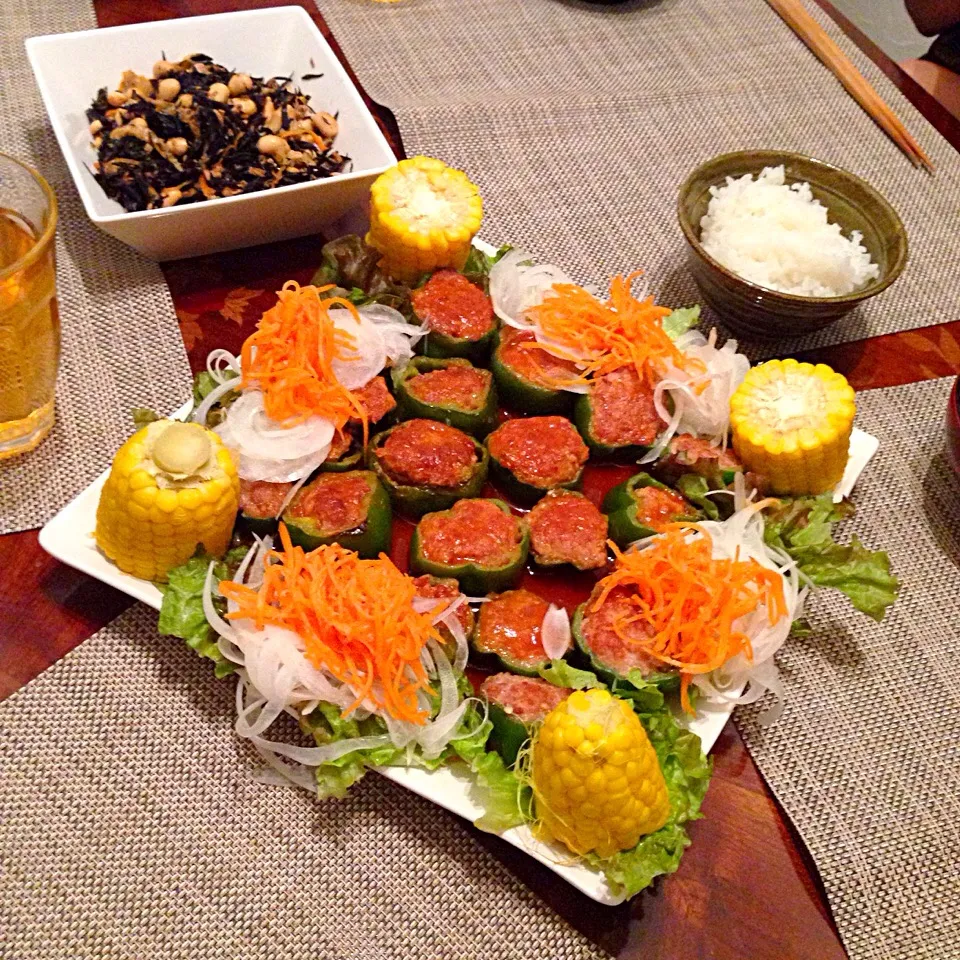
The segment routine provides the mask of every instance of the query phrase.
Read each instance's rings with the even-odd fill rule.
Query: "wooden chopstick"
[[[806,9],[801,0],[765,0],[803,41],[808,47],[834,74],[849,93],[900,148],[915,166],[920,166],[932,173],[934,168],[931,160],[896,115],[834,41]]]

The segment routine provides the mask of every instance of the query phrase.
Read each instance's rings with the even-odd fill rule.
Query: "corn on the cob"
[[[854,392],[844,377],[823,364],[802,363],[790,359],[769,361],[751,369],[731,399],[731,429],[734,449],[747,468],[762,475],[776,494],[818,494],[832,489],[842,477],[848,457],[850,436],[856,410]]]
[[[479,229],[482,217],[482,202],[476,187],[462,171],[450,168],[437,159],[419,156],[400,162],[377,178],[371,189],[370,210],[370,227],[366,240],[382,254],[381,266],[394,278],[410,282],[423,273],[442,267],[461,269],[469,253],[472,239]]]
[[[656,831],[667,821],[670,807],[665,781],[655,752],[639,720],[627,702],[613,697],[605,690],[576,691],[545,718],[531,749],[531,772],[538,837],[562,842],[578,855],[593,852],[603,858],[636,845],[642,836]]]
[[[147,580],[165,581],[170,570],[190,559],[199,544],[210,554],[221,555],[227,550],[238,507],[239,483],[233,459],[216,434],[197,424],[162,420],[150,424],[130,437],[117,452],[99,501],[95,537],[100,550],[123,571]]]

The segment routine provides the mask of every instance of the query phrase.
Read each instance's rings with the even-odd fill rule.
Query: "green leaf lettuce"
[[[540,677],[557,686],[578,690],[602,687],[605,686],[592,671],[575,668],[564,660],[555,659],[539,669]]]
[[[488,255],[475,246],[472,246],[461,273],[474,283],[480,286],[486,291],[488,287],[489,274],[492,267],[508,252],[512,249],[512,245],[503,245],[492,255]]]
[[[661,321],[662,327],[669,337],[674,340],[695,326],[699,321],[701,309],[699,305],[675,309]]]
[[[473,797],[482,807],[485,813],[474,823],[478,828],[490,832],[498,833],[526,822],[530,817],[530,791],[511,770],[507,768],[497,752],[486,750],[486,744],[492,725],[489,720],[485,720],[472,737],[453,741],[451,745],[453,752],[467,764],[473,776]]]
[[[847,500],[835,505],[830,493],[818,496],[787,499],[765,513],[765,539],[768,544],[786,553],[796,562],[800,572],[816,586],[834,588],[845,594],[856,608],[879,622],[899,592],[899,582],[890,570],[889,558],[885,552],[868,550],[855,536],[847,545],[834,541],[834,525],[851,516],[855,509]]]
[[[209,564],[215,560],[214,573],[215,584],[232,575],[248,549],[243,547],[229,551],[225,558],[218,560],[205,554],[198,554],[182,565],[170,571],[167,583],[161,586],[163,596],[158,622],[158,632],[162,635],[174,636],[184,640],[191,649],[214,662],[216,675],[221,678],[235,671],[235,665],[220,654],[215,633],[208,623],[203,610],[203,588]],[[222,614],[225,609],[225,602],[218,598],[214,602]]]

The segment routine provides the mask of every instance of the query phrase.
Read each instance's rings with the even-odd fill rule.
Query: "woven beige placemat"
[[[301,791],[254,782],[249,775],[252,764],[233,732],[233,682],[215,680],[209,665],[178,642],[156,636],[156,612],[137,605],[0,706],[0,959],[8,960],[242,960],[477,960],[481,958],[599,960],[605,956],[530,893],[473,838],[461,821],[372,773],[341,802],[320,803]]]
[[[795,150],[838,164],[867,179],[890,200],[906,223],[912,251],[908,270],[892,288],[832,328],[802,339],[747,345],[754,357],[842,342],[957,319],[960,285],[955,253],[960,191],[960,156],[810,0],[807,5],[932,155],[938,169],[934,179],[915,169],[763,0],[671,0],[603,6],[568,0],[407,0],[393,5],[360,0],[316,0],[367,92],[396,113],[407,154],[428,153],[464,168],[479,185],[486,205],[484,239],[521,245],[570,270],[578,280],[594,282],[641,265],[664,302],[673,305],[695,302],[699,294],[685,266],[685,247],[674,213],[678,187],[696,164],[726,151],[763,148]]]
[[[108,466],[113,452],[132,430],[131,408],[149,406],[165,413],[180,406],[189,395],[190,372],[172,301],[159,267],[98,230],[88,220],[49,124],[23,45],[27,37],[97,27],[92,6],[87,0],[40,3],[29,0],[4,0],[0,33],[0,150],[33,165],[52,185],[58,199],[57,274],[58,299],[62,330],[62,354],[57,389],[56,424],[50,436],[33,452],[11,461],[0,461],[0,534],[40,526]]]
[[[944,419],[950,379],[859,393],[858,425],[883,439],[880,448],[854,493],[859,515],[848,525],[870,546],[886,548],[903,585],[901,597],[881,625],[855,614],[842,599],[819,594],[809,609],[816,632],[810,639],[789,641],[779,657],[788,706],[778,724],[765,730],[756,723],[758,710],[743,708],[735,714],[739,728],[763,774],[798,829],[819,868],[841,934],[852,960],[957,960],[960,956],[960,617],[960,484],[944,459]]]

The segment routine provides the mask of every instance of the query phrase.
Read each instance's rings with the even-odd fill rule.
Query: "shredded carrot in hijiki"
[[[554,284],[553,291],[538,304],[527,309],[526,318],[536,324],[547,343],[522,344],[529,349],[542,348],[559,357],[576,361],[583,371],[579,377],[555,378],[557,387],[587,384],[589,376],[595,378],[626,366],[633,366],[640,378],[652,386],[661,378],[668,362],[684,370],[692,364],[662,329],[661,320],[671,313],[670,309],[656,305],[652,296],[639,300],[632,295],[631,288],[640,271],[624,276],[615,276],[611,282],[609,300],[602,301],[577,284]]]
[[[263,392],[266,415],[282,424],[293,425],[315,414],[329,420],[340,430],[352,416],[362,421],[365,443],[368,431],[368,420],[365,406],[353,393],[341,385],[332,369],[332,361],[348,356],[355,342],[351,336],[335,327],[327,312],[333,305],[345,307],[359,321],[357,310],[348,300],[338,297],[323,299],[320,295],[332,287],[301,286],[289,280],[278,294],[278,303],[263,314],[255,332],[245,341],[241,353],[241,365],[244,387],[255,387]]]
[[[675,523],[643,549],[622,553],[610,542],[615,555],[615,571],[602,581],[603,588],[591,610],[598,610],[614,588],[625,586],[634,591],[630,598],[637,612],[617,619],[612,626],[621,639],[681,673],[681,702],[684,710],[693,713],[687,692],[692,676],[711,672],[741,652],[752,659],[751,639],[734,627],[738,619],[765,604],[769,622],[774,625],[787,611],[782,575],[752,559],[713,559],[711,535],[700,529],[698,537],[690,537],[691,530],[698,530],[695,524]]]
[[[432,622],[433,612],[417,613],[413,608],[414,581],[398,569],[385,554],[374,560],[363,560],[355,553],[336,544],[320,547],[308,553],[292,545],[284,523],[279,530],[282,549],[267,553],[263,581],[258,589],[233,581],[220,582],[220,593],[238,607],[227,615],[230,620],[249,619],[260,629],[271,624],[293,631],[303,640],[307,660],[349,686],[357,697],[346,713],[368,700],[395,719],[421,724],[429,718],[418,702],[418,691],[432,692],[420,655],[429,639],[443,643]]]

